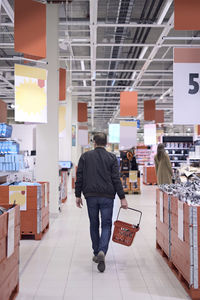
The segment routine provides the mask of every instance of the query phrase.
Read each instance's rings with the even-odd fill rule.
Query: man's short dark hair
[[[100,132],[95,134],[93,139],[97,146],[106,146],[107,144],[107,135],[104,133]]]

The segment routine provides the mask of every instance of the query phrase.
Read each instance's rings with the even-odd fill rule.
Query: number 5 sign
[[[200,48],[174,48],[174,55],[173,78],[173,83],[174,97],[173,101],[174,109],[174,124],[200,124]]]

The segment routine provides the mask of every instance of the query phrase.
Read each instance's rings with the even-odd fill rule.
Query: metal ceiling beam
[[[163,43],[163,39],[162,38],[163,36],[167,36],[173,27],[174,21],[174,14],[173,12],[166,26],[159,37],[157,41],[148,58],[147,59],[146,63],[145,63],[136,79],[136,80],[133,85],[133,87],[134,89],[137,85],[139,81],[143,75],[146,69],[148,69],[149,65],[151,64],[152,60],[155,56],[157,53],[160,47]],[[173,46],[172,44],[171,46]]]
[[[116,23],[110,23],[100,22],[100,21],[95,25],[98,27],[107,27],[105,28],[112,27],[144,27],[161,28],[166,26],[166,24],[158,24],[154,23],[150,24],[139,24],[135,22],[131,22],[127,24],[121,23],[122,24]],[[90,22],[86,21],[68,21],[67,23],[65,22],[59,22],[59,25],[62,26],[67,26],[65,25],[72,26],[90,26]]]
[[[95,45],[98,47],[143,47],[147,46],[149,47],[153,47],[156,45],[154,44],[136,43],[123,43],[125,44],[119,43],[99,43]],[[157,46],[160,47],[194,47],[199,47],[199,45],[197,44],[161,44]],[[88,47],[90,46],[89,42],[88,44],[84,43],[72,43],[72,46],[77,47]]]
[[[139,59],[141,58],[125,58],[121,57],[123,58],[96,58],[96,61],[144,61],[145,63],[146,59],[145,58]],[[173,58],[169,59],[165,59],[161,58],[159,59],[153,59],[153,61],[156,61],[161,62],[159,61],[168,62],[173,61]],[[73,61],[89,61],[92,59],[88,58],[73,58]],[[65,61],[70,60],[70,57],[67,58],[61,57],[59,59],[61,62],[62,60]]]
[[[115,78],[96,78],[96,81],[114,81],[112,80],[119,81],[134,81],[134,79],[121,79],[117,78],[113,77]],[[173,78],[169,79],[160,78],[144,79],[146,78],[140,80],[143,81],[148,81],[146,82],[158,81],[169,82],[173,81]],[[92,79],[88,78],[72,78],[72,81],[82,81],[84,80],[89,81]]]
[[[12,22],[13,24],[14,22],[14,12],[8,1],[9,0],[2,0],[2,5],[5,11],[9,17]]]
[[[0,80],[4,81],[7,85],[13,89],[14,89],[14,85],[9,81],[2,75],[0,75]],[[12,92],[14,92],[13,90]]]
[[[149,75],[150,76],[151,73],[158,73],[155,75],[169,75],[173,74],[173,70],[145,70],[146,75]],[[116,73],[119,72],[140,72],[140,70],[126,69],[113,69],[115,70],[111,70]],[[87,73],[92,72],[89,70],[69,70],[67,71],[71,71],[75,73],[82,73],[86,72]],[[110,72],[110,70],[106,69],[96,69],[96,72]],[[166,73],[171,73],[169,74],[164,74]],[[149,72],[150,74],[148,74]]]
[[[164,90],[169,88],[169,86],[164,86],[166,87],[160,86],[140,86],[142,85],[138,86],[133,90],[137,91],[140,90],[138,91],[145,89],[157,89]],[[98,87],[96,84],[96,89],[102,88],[117,89],[122,89],[123,92],[125,87],[126,88],[128,87],[126,86],[102,86],[98,85]],[[92,86],[78,86],[80,85],[76,86],[74,85],[70,87],[74,88],[83,89],[92,88]]]

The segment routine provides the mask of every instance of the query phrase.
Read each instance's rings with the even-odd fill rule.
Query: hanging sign
[[[174,108],[174,124],[200,124],[200,69],[200,48],[174,48],[174,61],[173,74],[174,98],[173,102]]]
[[[131,148],[136,146],[137,144],[137,122],[131,122],[121,121],[120,124],[120,142],[119,149],[122,150],[126,150],[131,149]]]

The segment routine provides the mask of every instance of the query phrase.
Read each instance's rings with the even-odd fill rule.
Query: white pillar
[[[72,125],[74,125],[76,129],[76,137],[75,146],[72,145],[72,161],[75,167],[76,165],[77,167],[77,150],[78,144],[77,146],[78,140],[77,136],[78,132],[78,128],[77,115],[77,101],[75,100],[73,100],[72,105]]]
[[[58,55],[58,5],[54,4],[47,4],[47,59],[48,63],[47,68],[48,72],[47,91],[47,124],[37,125],[36,135],[36,177],[37,181],[50,181],[50,213],[58,213],[58,206],[59,194],[58,190],[59,184],[59,171],[58,164],[59,148],[58,125],[58,106],[59,84]]]
[[[66,86],[67,86],[66,97],[66,125],[67,131],[66,129],[67,138],[66,157],[68,161],[72,161],[72,97],[71,93],[72,89],[70,88],[72,84],[71,77],[71,71],[68,71],[72,69],[71,62],[69,63],[67,67],[67,81]],[[72,171],[71,169],[68,179],[68,188],[67,186],[68,193],[69,195],[72,191]]]

